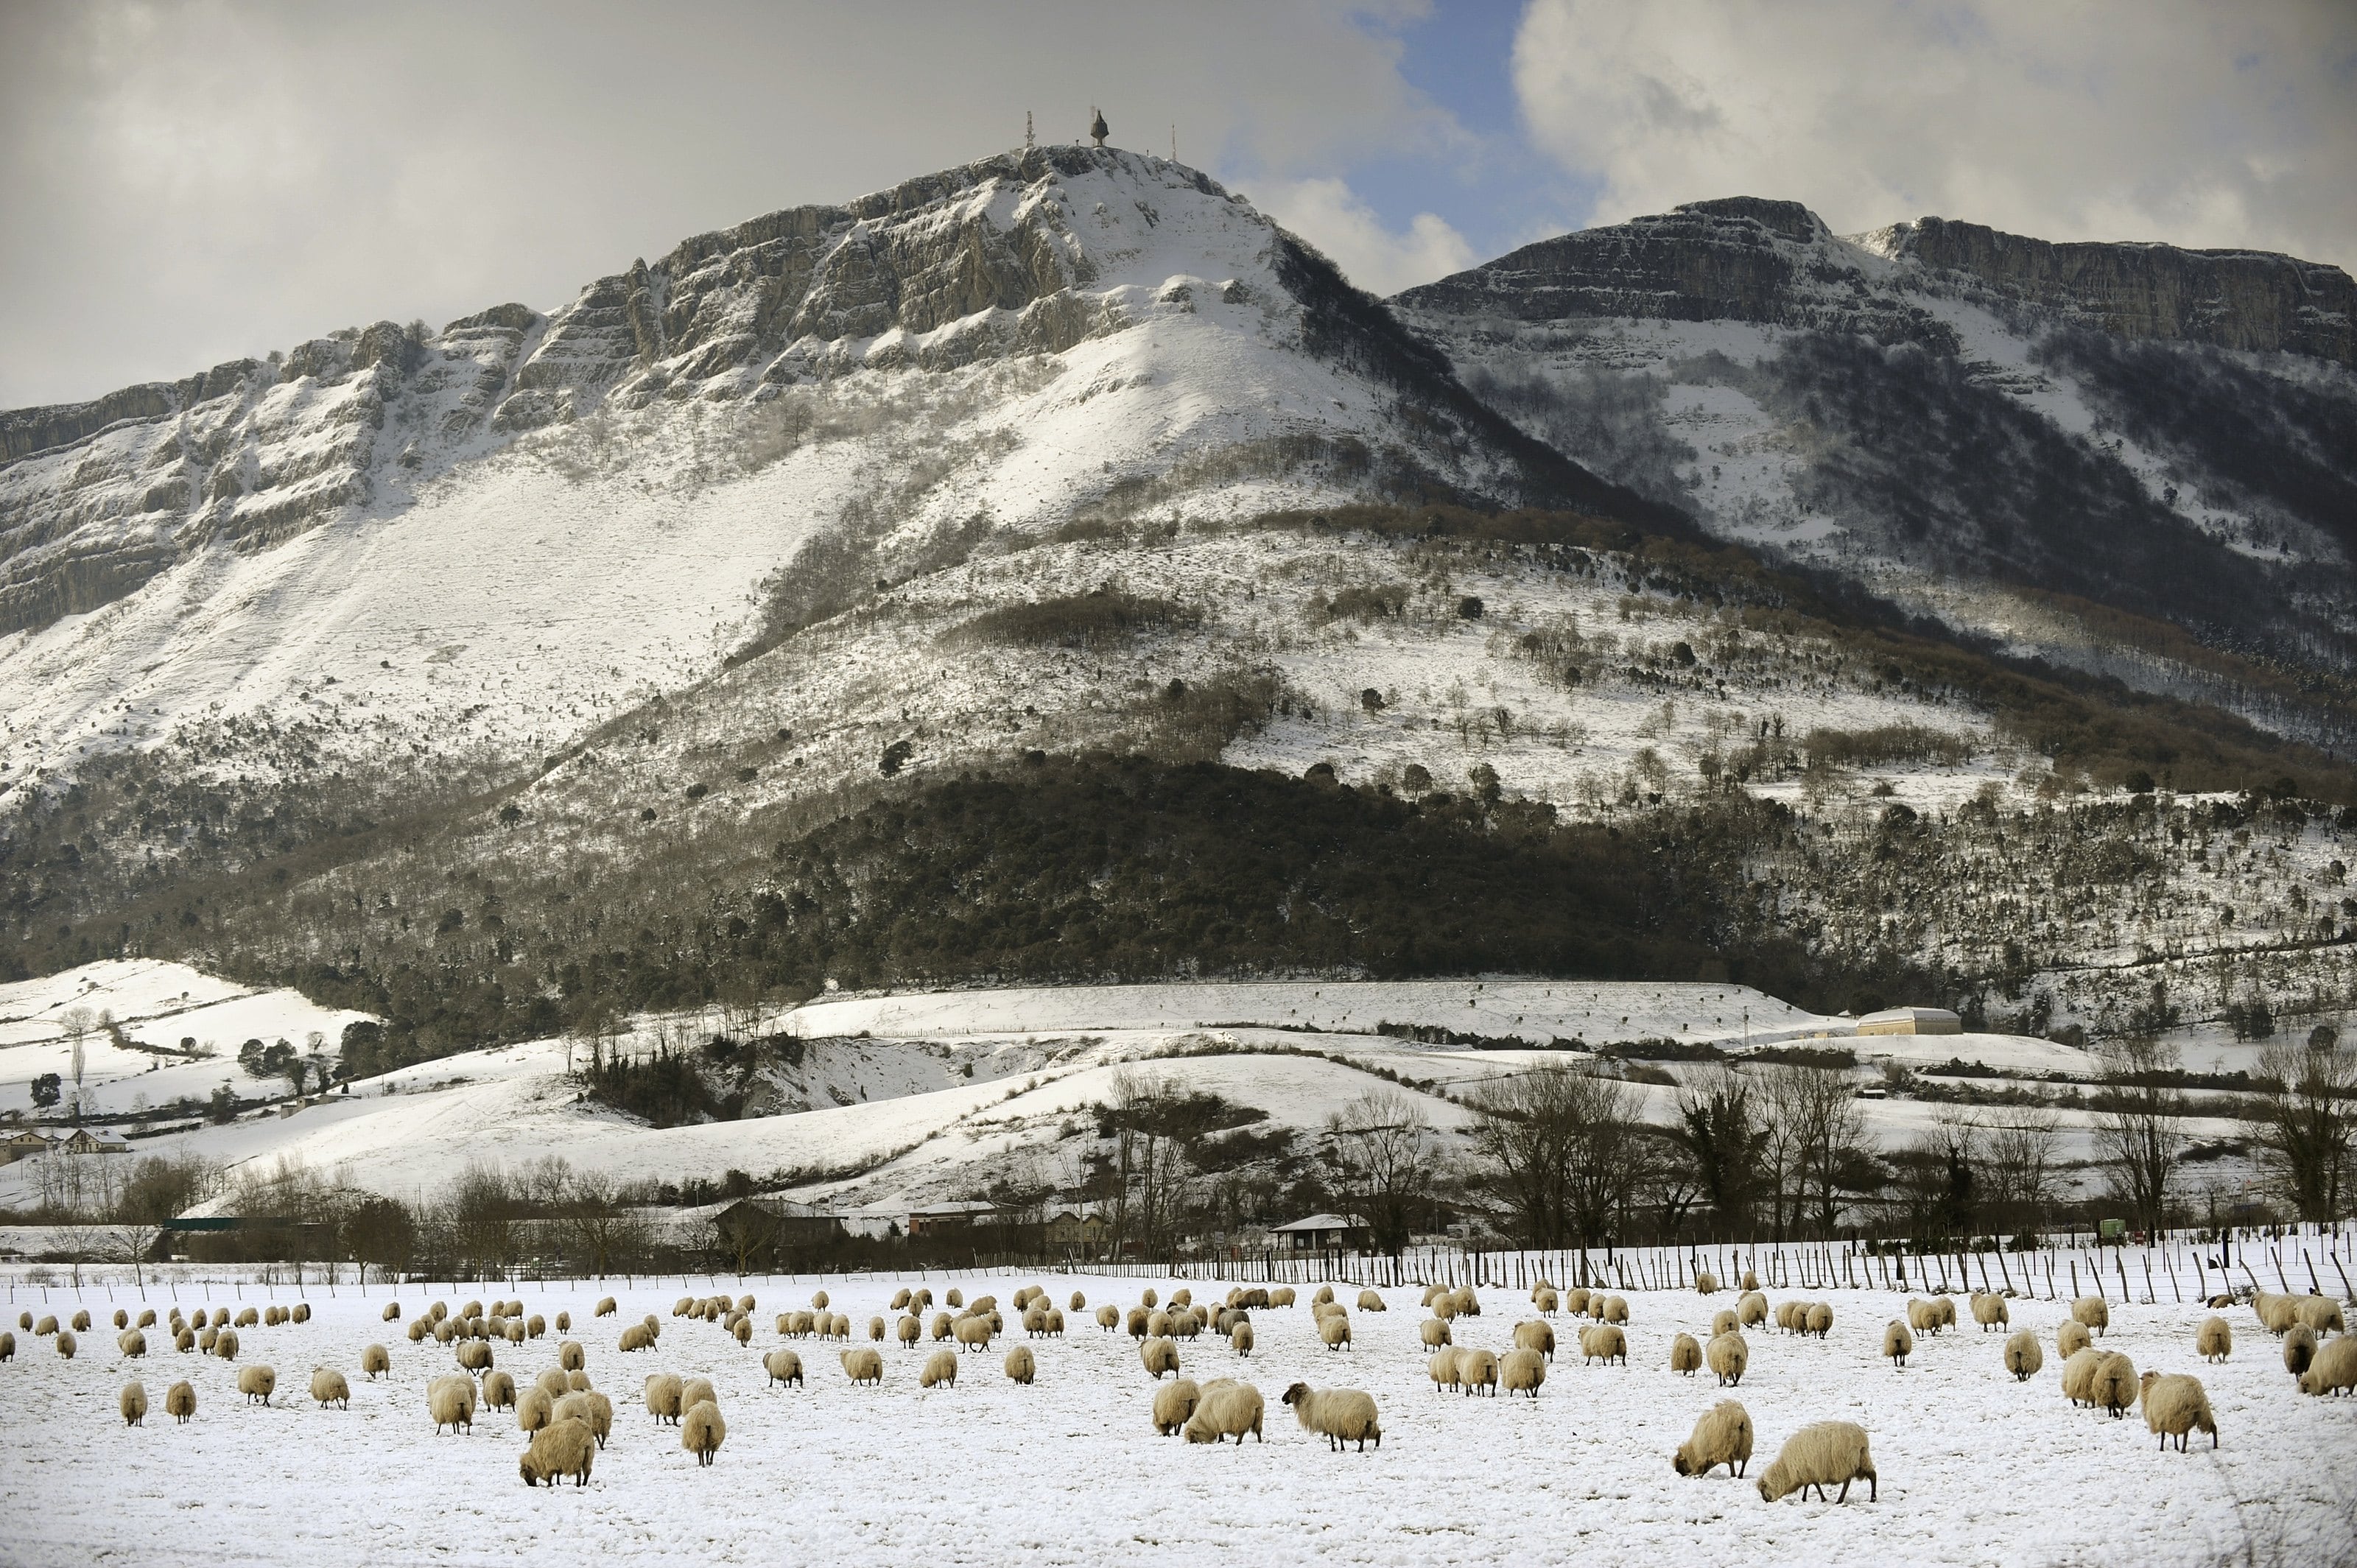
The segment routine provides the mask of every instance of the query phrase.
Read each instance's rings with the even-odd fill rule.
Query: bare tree
[[[1794,1068],[1784,1084],[1785,1111],[1798,1123],[1801,1161],[1796,1195],[1795,1227],[1804,1214],[1821,1236],[1831,1236],[1838,1225],[1844,1193],[1867,1166],[1865,1117],[1847,1073],[1833,1068]]]
[[[1760,1134],[1751,1086],[1732,1067],[1719,1066],[1699,1073],[1680,1085],[1675,1100],[1676,1120],[1671,1135],[1683,1154],[1695,1187],[1722,1222],[1733,1228],[1747,1225],[1752,1214],[1758,1182]]]
[[[1178,1221],[1185,1208],[1189,1184],[1181,1118],[1176,1113],[1185,1098],[1175,1079],[1123,1069],[1113,1076],[1111,1101],[1100,1109],[1114,1144],[1114,1156],[1104,1175],[1115,1256],[1134,1247],[1150,1255],[1167,1251],[1175,1240]]]
[[[732,1205],[712,1219],[716,1246],[733,1261],[736,1273],[740,1277],[751,1272],[752,1262],[774,1243],[780,1230],[778,1220],[758,1203],[748,1200]]]
[[[1373,1247],[1396,1258],[1404,1251],[1411,1234],[1415,1208],[1430,1199],[1438,1160],[1422,1107],[1398,1090],[1383,1089],[1361,1096],[1328,1118],[1325,1144],[1335,1189],[1368,1232]]]
[[[2034,1107],[2008,1108],[1992,1116],[1984,1130],[1983,1158],[1987,1179],[1986,1201],[1990,1209],[2006,1227],[2018,1234],[2034,1234],[2044,1229],[2044,1220],[2055,1195],[2059,1118],[2054,1112]]]
[[[1473,1101],[1481,1119],[1473,1135],[1480,1176],[1512,1212],[1522,1241],[1540,1248],[1587,1247],[1604,1239],[1639,1177],[1641,1164],[1632,1146],[1637,1095],[1626,1082],[1553,1062],[1488,1083]]]
[[[2163,1226],[2169,1187],[2186,1141],[2181,1123],[2185,1096],[2171,1081],[2180,1062],[2177,1048],[2146,1035],[2102,1042],[2093,1049],[2104,1085],[2093,1122],[2099,1156],[2109,1171],[2115,1193],[2130,1210],[2137,1227],[2149,1231]]]
[[[2302,1046],[2287,1043],[2267,1047],[2262,1055],[2262,1074],[2269,1081],[2261,1107],[2260,1163],[2272,1187],[2303,1220],[2328,1222],[2349,1215],[2357,1194],[2352,1176],[2352,1139],[2357,1139],[2357,1052],[2340,1046],[2335,1030],[2319,1025]]]
[[[602,1172],[589,1171],[579,1174],[573,1180],[565,1219],[569,1231],[597,1276],[605,1278],[616,1258],[636,1248],[640,1232],[638,1219],[619,1203],[613,1180]]]

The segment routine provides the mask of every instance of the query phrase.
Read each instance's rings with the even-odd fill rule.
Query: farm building
[[[1930,1007],[1899,1007],[1870,1013],[1859,1018],[1856,1029],[1857,1036],[1932,1035],[1951,1035],[1963,1033],[1961,1016],[1953,1011]]]

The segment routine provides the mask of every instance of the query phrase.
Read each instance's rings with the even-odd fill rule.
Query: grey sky
[[[542,307],[687,235],[793,203],[837,200],[1017,144],[1028,107],[1045,139],[1071,139],[1101,102],[1119,144],[1166,152],[1175,120],[1179,151],[1329,250],[1363,284],[1386,293],[1562,228],[1738,189],[1809,200],[1841,228],[1940,211],[2059,238],[2127,237],[2274,246],[2346,263],[2357,255],[2350,171],[2357,147],[2357,8],[2340,4],[2033,5],[2027,0],[1835,0],[1808,7],[1609,0],[1189,0],[1185,4],[595,4],[574,0],[355,5],[0,1],[0,406],[71,400],[382,317],[443,319],[510,298]]]

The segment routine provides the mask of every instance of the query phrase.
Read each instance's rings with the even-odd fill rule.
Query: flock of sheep
[[[436,1432],[470,1433],[479,1410],[510,1412],[525,1441],[518,1469],[526,1485],[586,1484],[615,1425],[614,1402],[591,1384],[584,1343],[561,1337],[554,1364],[524,1384],[495,1361],[551,1333],[551,1322],[512,1300],[432,1305],[404,1325],[409,1343],[447,1348],[453,1366],[426,1383],[426,1407]],[[1014,1326],[1025,1337],[1004,1352],[1000,1369],[1014,1384],[1031,1385],[1040,1367],[1031,1343],[1065,1336],[1066,1313],[1037,1284],[1014,1290],[1003,1313],[996,1296],[946,1289],[937,1309],[931,1286],[901,1287],[855,1344],[855,1325],[819,1290],[808,1307],[775,1315],[779,1340],[836,1342],[841,1373],[852,1386],[881,1385],[888,1340],[914,1350],[933,1342],[917,1375],[920,1388],[955,1386],[966,1352],[987,1352]],[[1130,1308],[1100,1304],[1092,1318],[1101,1334],[1128,1333],[1153,1387],[1149,1415],[1154,1432],[1198,1444],[1264,1440],[1265,1398],[1252,1383],[1227,1376],[1198,1381],[1182,1374],[1180,1344],[1214,1334],[1244,1369],[1255,1351],[1254,1313],[1285,1312],[1297,1303],[1292,1287],[1238,1286],[1200,1304],[1186,1286],[1163,1300],[1149,1287]],[[1535,1316],[1514,1325],[1507,1349],[1457,1344],[1460,1323],[1483,1310],[1471,1288],[1427,1287],[1420,1335],[1435,1391],[1538,1398],[1556,1353],[1555,1317],[1584,1319],[1577,1338],[1583,1363],[1627,1364],[1630,1306],[1622,1295],[1539,1281],[1530,1294]],[[2137,1371],[2126,1355],[2102,1347],[2111,1312],[2100,1295],[2078,1299],[2054,1336],[2065,1397],[2118,1418],[2141,1404],[2148,1430],[2182,1452],[2196,1431],[2219,1443],[2218,1424],[2199,1377]],[[1680,1331],[1667,1342],[1668,1369],[1692,1378],[1706,1370],[1723,1390],[1738,1388],[1751,1362],[1747,1329],[1825,1338],[1835,1321],[1829,1304],[1790,1299],[1774,1308],[1748,1273],[1702,1339]],[[2248,1301],[2261,1326],[2282,1339],[2284,1363],[2303,1394],[2357,1392],[2357,1344],[2332,1299],[2258,1292]],[[1879,1493],[1867,1432],[1853,1422],[1822,1421],[1793,1431],[1756,1482],[1763,1499],[1837,1487],[1836,1504],[1857,1480]],[[656,1426],[672,1425],[700,1466],[713,1465],[727,1435],[716,1392],[708,1379],[659,1371],[642,1380],[640,1400]],[[1337,1449],[1383,1444],[1382,1413],[1370,1392],[1292,1382],[1280,1397],[1304,1429]],[[238,1360],[239,1333],[309,1320],[308,1305],[170,1311],[164,1327],[176,1351]],[[1752,1418],[1738,1400],[1721,1398],[1671,1455],[1678,1476],[1745,1475],[1756,1441]],[[1881,1330],[1881,1354],[1902,1369],[1918,1341],[1957,1326],[1956,1302],[1938,1295],[1913,1301]],[[756,1336],[754,1295],[681,1296],[672,1318],[713,1325],[738,1348]],[[1353,1348],[1352,1319],[1329,1285],[1307,1304],[1316,1340],[1330,1353]],[[70,1360],[91,1323],[86,1309],[66,1324],[25,1311],[17,1325]],[[2027,1327],[2002,1340],[2001,1369],[2024,1382],[2042,1369],[2045,1350]],[[144,1359],[156,1313],[113,1314],[122,1359]],[[339,1368],[313,1368],[308,1395],[321,1408],[350,1408],[351,1386]],[[2193,1352],[2212,1363],[2233,1355],[2233,1326],[2215,1314],[2197,1326]],[[781,1343],[760,1357],[770,1386],[803,1386],[802,1351]],[[652,1313],[619,1327],[617,1353],[656,1351],[666,1326]],[[2010,1329],[2007,1296],[1975,1292],[1968,1308],[1982,1333]],[[274,1368],[241,1365],[236,1387],[248,1402],[269,1404],[277,1391]],[[163,1412],[184,1424],[196,1415],[196,1390],[184,1379],[167,1391]],[[142,1425],[149,1411],[145,1385],[134,1380],[120,1391],[121,1419]],[[371,1383],[392,1373],[392,1351],[373,1343],[361,1350],[359,1370]],[[1356,1299],[1360,1313],[1387,1311],[1382,1294],[1365,1289]],[[0,1362],[16,1356],[16,1333],[0,1330]],[[591,1320],[619,1316],[615,1297],[597,1301]],[[1719,1281],[1704,1272],[1695,1282],[1704,1296],[1720,1294]],[[1074,1290],[1068,1310],[1083,1322],[1088,1301]],[[552,1331],[570,1335],[571,1314],[557,1312]],[[382,1321],[401,1322],[399,1304],[385,1305]]]

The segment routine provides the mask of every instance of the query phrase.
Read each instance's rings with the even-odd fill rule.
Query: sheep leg
[[[1845,1478],[1835,1500],[1837,1504],[1846,1503],[1847,1492],[1850,1487],[1852,1478]]]

